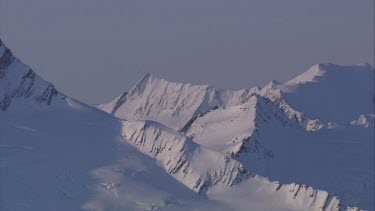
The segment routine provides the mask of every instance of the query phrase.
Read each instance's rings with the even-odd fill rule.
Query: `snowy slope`
[[[97,107],[120,118],[142,120],[153,120],[164,124],[176,130],[185,130],[195,118],[219,107],[225,108],[240,105],[249,100],[256,92],[278,104],[290,118],[295,118],[302,124],[307,124],[307,120],[319,120],[324,123],[333,122],[343,124],[350,122],[362,115],[374,114],[374,70],[369,64],[362,64],[350,66],[342,66],[331,64],[319,64],[312,67],[307,71],[284,84],[273,81],[261,90],[257,87],[235,91],[229,90],[220,90],[208,85],[197,85],[169,82],[149,74],[145,76],[128,92],[124,93],[113,101]]]
[[[325,192],[294,183],[283,185],[253,174],[245,170],[242,164],[221,153],[200,146],[184,135],[158,123],[149,121],[131,121],[121,120],[90,106],[65,96],[54,89],[52,85],[39,77],[26,66],[16,59],[11,62],[3,57],[8,50],[3,46],[0,58],[1,73],[0,88],[3,99],[9,99],[0,114],[0,208],[5,211],[12,210],[147,210],[263,210],[337,210],[344,208],[339,199]],[[33,75],[30,79],[24,73]]]
[[[120,118],[131,120],[151,120],[160,122],[173,129],[178,130],[183,130],[189,122],[200,114],[203,114],[210,110],[217,108],[218,106],[223,107],[240,104],[247,99],[252,96],[253,93],[257,91],[257,88],[234,91],[224,90],[218,90],[209,85],[197,85],[169,82],[163,79],[160,79],[148,73],[128,92],[126,92],[111,102],[97,106],[99,108]]]
[[[341,66],[333,64],[319,64],[312,67],[304,73],[278,87],[282,91],[284,99],[290,106],[299,111],[303,111],[305,115],[315,119],[319,119],[323,121],[342,122],[348,122],[363,114],[373,114],[375,102],[374,77],[374,70],[369,64],[362,64],[350,66]]]
[[[59,94],[61,98],[63,96],[57,92],[53,85],[45,81],[35,74],[29,67],[25,65],[13,56],[12,52],[6,47],[4,43],[0,40],[0,81],[1,79],[0,88],[0,109],[4,111],[9,107],[12,102],[14,98],[22,98],[44,104],[50,104],[53,98],[58,96]]]
[[[191,191],[175,181],[171,180],[169,175],[155,165],[154,161],[148,158],[122,141],[120,135],[120,122],[113,118],[72,100],[68,100],[54,103],[46,109],[16,101],[6,112],[1,114],[0,128],[1,172],[1,210],[7,211],[16,210],[109,210],[113,209],[144,210],[153,206],[164,206],[168,201],[189,199],[196,196]],[[200,200],[198,196],[196,204],[201,204]]]
[[[264,204],[257,200],[268,200],[259,196],[265,193],[281,197],[289,204],[289,209],[304,210],[337,210],[346,208],[336,195],[331,195],[324,191],[317,190],[309,186],[296,183],[286,184],[281,184],[278,182],[271,182],[266,178],[252,173],[246,170],[242,164],[234,160],[229,156],[225,154],[215,152],[194,143],[188,138],[158,123],[147,121],[146,122],[140,121],[133,122],[125,121],[123,124],[123,136],[131,144],[135,146],[142,152],[156,159],[161,167],[178,180],[194,191],[199,192],[207,191],[208,197],[229,205],[235,210],[264,209]],[[283,205],[277,205],[277,210],[282,209]],[[270,203],[271,208],[276,204]]]
[[[374,129],[370,121],[373,116],[369,115],[360,117],[349,124],[333,127],[320,128],[315,131],[306,131],[311,127],[312,123],[306,128],[301,126],[296,118],[291,118],[275,103],[255,94],[248,102],[238,106],[217,109],[197,118],[186,134],[197,143],[208,148],[228,155],[241,162],[247,170],[285,183],[297,181],[317,187],[338,195],[345,203],[369,209],[374,206],[373,198],[374,194]]]
[[[309,70],[284,84],[274,81],[262,88],[245,89],[239,91],[217,90],[212,87],[168,82],[149,75],[136,86],[142,85],[136,98],[128,98],[133,91],[124,94],[122,99],[117,99],[109,103],[98,107],[121,118],[155,120],[185,134],[198,144],[240,162],[248,172],[259,174],[284,183],[299,182],[323,189],[341,198],[343,203],[374,210],[374,115],[374,71],[371,66],[365,64],[350,66],[341,66],[330,64],[321,64],[312,66]],[[172,118],[163,115],[164,111],[172,111]],[[132,114],[131,110],[148,111],[150,112],[140,112],[136,115]],[[171,107],[165,107],[163,102],[173,102]],[[193,103],[186,102],[191,99]]]
[[[343,203],[368,209],[373,211],[374,203],[374,138],[375,140],[373,128],[355,127],[350,126],[346,127],[327,129],[323,129],[313,132],[309,132],[294,128],[285,128],[272,124],[257,130],[257,133],[248,140],[259,142],[261,146],[271,152],[267,154],[248,150],[239,154],[235,159],[242,163],[248,170],[261,175],[267,175],[270,179],[279,181],[285,183],[296,181],[316,187],[327,191],[340,197]],[[269,154],[273,156],[265,156]]]
[[[147,122],[130,122],[126,121],[123,125],[123,136],[127,139],[141,151],[155,158],[165,170],[188,187],[196,192],[200,192],[206,189],[217,186],[221,189],[227,188],[249,178],[249,175],[241,164],[222,154],[202,147],[183,135],[155,122],[145,121]]]
[[[206,147],[222,153],[236,154],[245,148],[245,143],[253,134],[257,133],[258,128],[266,123],[271,121],[282,126],[287,125],[291,127],[299,127],[298,121],[291,121],[278,106],[273,105],[272,101],[256,94],[247,101],[247,102],[237,106],[233,106],[226,108],[220,108],[212,111],[196,119],[187,132],[188,136],[193,138],[198,143]],[[259,144],[256,146],[262,148]]]
[[[76,101],[68,99],[42,109],[38,106],[32,106],[16,102],[5,112],[1,114],[0,126],[1,130],[1,210],[7,211],[20,210],[162,210],[250,210],[317,210],[322,206],[337,208],[339,201],[335,198],[329,198],[328,193],[323,191],[318,191],[311,188],[307,189],[294,184],[282,186],[275,182],[270,182],[261,177],[255,177],[245,181],[225,191],[220,188],[211,191],[208,195],[198,194],[172,178],[163,168],[158,167],[153,159],[139,152],[120,137],[122,122]]]

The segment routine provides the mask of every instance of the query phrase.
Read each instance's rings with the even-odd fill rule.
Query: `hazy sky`
[[[329,62],[341,64],[355,64],[368,61],[374,67],[374,0],[203,0],[13,0],[0,0],[0,31],[3,41],[24,62],[66,94],[89,103],[100,103],[110,100],[130,88],[147,72],[172,81],[212,84],[220,88],[236,89],[258,85],[262,86],[274,79],[284,82],[317,63]]]

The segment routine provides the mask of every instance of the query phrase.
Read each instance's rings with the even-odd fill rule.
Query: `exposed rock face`
[[[229,188],[243,182],[258,183],[264,184],[264,188],[271,185],[274,191],[285,196],[285,200],[289,201],[294,207],[302,207],[309,210],[329,210],[333,211],[346,210],[356,210],[356,208],[347,207],[341,203],[339,198],[331,195],[325,191],[319,190],[309,186],[296,183],[288,184],[281,184],[278,182],[272,182],[262,176],[256,175],[246,170],[242,164],[232,159],[230,155],[226,155],[209,150],[193,142],[187,137],[168,128],[158,123],[150,121],[123,121],[123,138],[145,154],[155,158],[159,164],[171,175],[191,189],[199,193],[204,193],[210,190],[229,190]]]
[[[220,153],[209,150],[195,143],[187,137],[168,128],[158,123],[149,121],[123,121],[123,137],[130,143],[136,147],[142,152],[156,159],[167,172],[193,190],[197,192],[201,192],[215,186],[227,188],[244,180],[250,177],[250,175],[241,164]]]
[[[362,126],[367,127],[365,128],[372,127],[374,124],[375,114],[371,114],[363,115],[364,114],[360,115],[354,120],[350,122],[351,125],[358,126]]]
[[[343,206],[340,201],[338,197],[331,195],[325,191],[318,190],[313,188],[309,186],[295,183],[284,185],[278,184],[276,191],[284,191],[288,193],[290,198],[294,200],[298,203],[309,209],[314,210],[328,210],[332,211],[349,210],[353,208]]]
[[[365,64],[349,66],[342,66],[330,64],[320,64],[312,67],[304,73],[285,83],[273,81],[261,89],[257,87],[235,91],[227,90],[219,90],[209,85],[197,85],[169,82],[148,74],[132,89],[111,102],[97,107],[118,117],[130,120],[151,120],[159,122],[187,136],[193,141],[206,148],[220,153],[230,159],[234,159],[241,163],[249,171],[286,183],[297,181],[305,182],[327,191],[340,194],[344,203],[358,205],[365,203],[365,208],[373,204],[368,200],[374,193],[358,186],[354,175],[365,178],[370,178],[373,174],[367,158],[373,157],[373,153],[365,151],[372,146],[370,141],[374,135],[369,130],[364,132],[361,128],[372,127],[374,120],[374,90],[367,91],[374,85],[374,71],[371,66]],[[327,177],[337,177],[339,172],[330,167],[334,164],[323,164],[318,168],[323,161],[312,152],[327,158],[324,162],[331,163],[340,155],[344,159],[349,159],[362,164],[349,168],[341,163],[339,168],[349,176],[337,179],[343,183],[351,184],[344,187],[320,178]],[[347,144],[354,140],[359,143],[352,146],[367,154],[355,155],[354,151],[346,150]],[[308,175],[304,172],[302,163],[309,163],[310,168],[315,170]],[[373,179],[363,182],[373,187]],[[357,195],[345,194],[355,189]],[[330,144],[338,140],[340,147]],[[281,169],[290,169],[284,174]],[[321,167],[325,169],[324,173],[320,171]]]
[[[7,110],[13,100],[17,98],[22,98],[38,103],[47,105],[51,104],[53,98],[59,94],[53,85],[45,81],[34,73],[30,68],[14,57],[11,51],[6,47],[4,43],[0,40],[0,109],[3,111]]]
[[[228,197],[233,189],[238,195],[230,197],[226,201],[235,201],[233,209],[239,207],[236,200],[241,199],[241,207],[250,205],[261,197],[267,201],[262,207],[270,201],[277,201],[288,210],[356,210],[345,205],[356,205],[371,209],[373,202],[374,173],[373,164],[373,137],[368,132],[374,123],[374,114],[364,113],[343,124],[313,119],[301,112],[294,110],[285,96],[299,89],[299,85],[319,82],[331,66],[321,65],[286,84],[273,82],[261,90],[257,88],[236,91],[218,90],[208,85],[204,86],[167,82],[148,74],[133,88],[111,103],[99,107],[115,115],[129,117],[130,121],[117,119],[71,98],[55,103],[57,97],[65,97],[56,90],[53,85],[43,80],[28,67],[15,58],[0,40],[0,109],[8,112],[0,112],[2,129],[0,138],[6,137],[5,144],[0,145],[0,150],[11,155],[0,167],[8,170],[6,189],[13,193],[5,197],[9,205],[19,208],[19,198],[36,210],[44,210],[46,204],[66,210],[82,207],[82,202],[66,203],[65,199],[72,200],[85,199],[91,195],[85,188],[96,191],[91,206],[99,205],[99,210],[115,209],[132,210],[125,204],[131,201],[136,207],[145,209],[144,199],[149,210],[171,206],[187,206],[172,197],[149,202],[158,193],[179,194],[174,189],[178,182],[170,179],[170,175],[183,184],[183,188],[204,194],[203,199],[216,191]],[[36,188],[42,192],[43,197],[30,197]],[[95,180],[86,178],[90,172],[97,176]],[[154,119],[162,122],[142,121],[138,119]],[[38,163],[38,168],[29,167],[31,162]],[[31,153],[18,154],[18,150],[26,150]],[[128,196],[140,191],[135,199]],[[41,159],[49,158],[49,162],[39,163]],[[88,159],[86,153],[97,156]],[[265,176],[281,182],[271,182]],[[39,176],[42,171],[44,178],[34,179]],[[60,169],[65,174],[56,176]],[[367,65],[360,70],[369,70]],[[75,181],[81,177],[81,184]],[[43,200],[51,195],[51,200]],[[312,184],[314,188],[303,184]],[[156,159],[156,164],[149,157]],[[285,182],[285,178],[293,180]]]
[[[278,83],[277,85],[275,82],[271,82],[260,91],[260,95],[264,97],[269,99],[281,108],[287,115],[290,119],[296,119],[302,127],[304,120],[304,114],[295,110],[288,105],[288,104],[283,98],[281,90],[277,88]]]
[[[256,157],[273,157],[273,152],[262,145],[262,141],[258,137],[260,132],[266,127],[277,125],[281,127],[288,127],[299,128],[299,123],[295,119],[291,119],[285,114],[283,110],[276,105],[270,100],[255,93],[247,102],[237,106],[233,106],[226,108],[218,108],[198,117],[191,125],[186,133],[190,137],[200,144],[209,148],[217,150],[223,153],[227,153],[233,156],[239,156],[239,154],[245,152],[257,154]]]

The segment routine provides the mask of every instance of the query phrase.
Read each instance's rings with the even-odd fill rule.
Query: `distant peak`
[[[146,81],[156,78],[152,73],[148,72],[141,78],[140,82],[145,81]]]
[[[264,106],[267,106],[268,102],[272,102],[267,98],[266,98],[259,94],[256,93],[255,92],[249,100],[247,105],[253,107],[257,109],[259,109],[264,112],[263,110]]]
[[[10,51],[10,49],[8,49],[4,42],[3,42],[1,38],[0,39],[0,48],[6,49]]]
[[[373,68],[367,63],[360,63],[362,64],[343,66],[345,65],[339,65],[331,63],[321,63],[313,66],[308,69],[308,70],[285,83],[286,85],[305,84],[303,83],[316,82],[322,79],[327,77],[332,78],[339,75],[352,75],[357,73],[358,72],[365,72],[373,70]]]
[[[277,89],[277,86],[284,85],[282,83],[276,80],[272,80],[269,84],[267,84],[264,88],[268,89],[269,88]]]
[[[276,80],[272,80],[270,83],[270,84],[275,85],[282,85],[282,83]]]
[[[137,86],[141,86],[149,84],[147,83],[152,83],[155,81],[163,82],[165,84],[169,83],[170,84],[186,84],[196,86],[200,86],[205,87],[208,89],[215,89],[215,87],[209,84],[195,84],[182,82],[170,81],[166,79],[158,77],[149,72],[147,73],[146,73],[136,85]]]
[[[129,92],[129,93],[142,92],[146,88],[147,84],[151,83],[155,78],[156,80],[156,77],[152,74],[149,72],[147,72],[136,84]]]
[[[311,67],[309,70],[312,69],[314,69],[322,71],[333,71],[342,69],[346,68],[357,67],[357,65],[345,66],[340,65],[332,63],[320,63],[318,64],[317,64]]]
[[[3,51],[7,49],[7,48],[4,43],[3,43],[1,39],[0,40],[0,58],[2,55]]]
[[[137,84],[142,84],[146,83],[146,84],[150,81],[155,80],[153,79],[158,79],[156,76],[149,72],[147,72],[140,80]]]
[[[372,66],[369,63],[365,62],[366,63],[361,63],[353,65],[341,65],[330,63],[321,63],[313,66],[309,69],[314,69],[314,67],[320,70],[329,71],[336,71],[349,70],[353,71],[360,70],[373,70]]]

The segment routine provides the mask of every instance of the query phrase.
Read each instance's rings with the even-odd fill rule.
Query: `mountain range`
[[[330,64],[319,64],[285,83],[274,81],[263,87],[251,87],[235,91],[218,89],[210,85],[198,85],[170,82],[148,73],[132,88],[110,102],[98,105],[88,105],[62,93],[15,57],[0,39],[0,210],[188,210],[374,210],[374,120],[375,116],[374,69],[368,64],[345,66]]]

